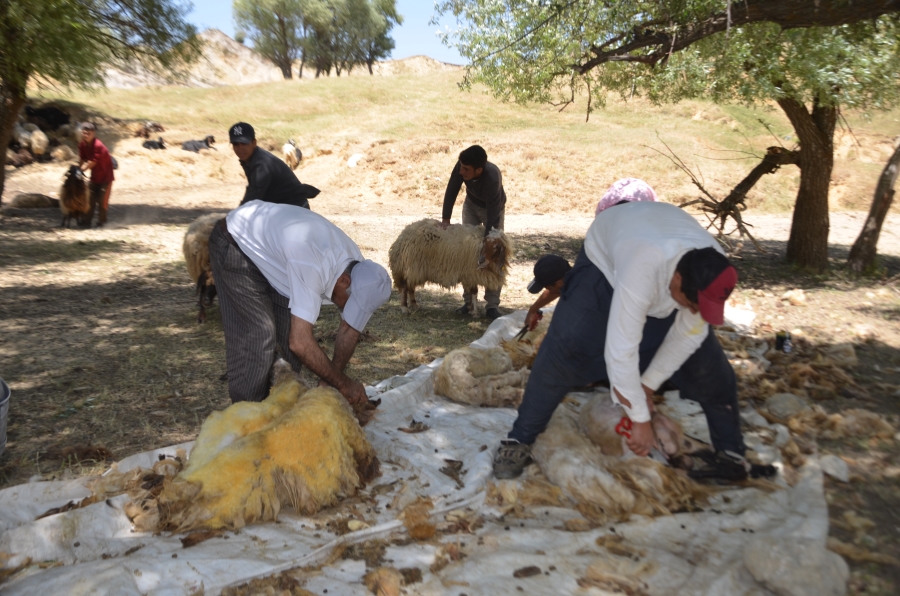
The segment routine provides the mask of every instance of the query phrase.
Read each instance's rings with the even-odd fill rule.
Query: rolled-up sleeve
[[[652,279],[648,276],[634,275],[627,282],[616,288],[612,299],[608,321],[605,352],[604,354],[611,386],[630,402],[630,407],[623,405],[633,422],[645,422],[650,420],[650,414],[646,401],[646,396],[641,385],[639,350],[651,297],[654,290]],[[613,398],[618,401],[613,390]]]

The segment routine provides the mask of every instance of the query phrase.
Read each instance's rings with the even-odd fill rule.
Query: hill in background
[[[190,87],[206,87],[242,85],[281,81],[283,77],[279,68],[252,49],[236,41],[218,29],[210,29],[198,34],[204,44],[201,58],[189,68],[185,77],[179,80],[172,80],[151,71],[138,63],[128,67],[108,68],[103,77],[108,88],[125,88],[155,87],[173,84]],[[378,62],[373,69],[373,75],[388,76],[399,74],[420,74],[437,70],[454,70],[460,68],[423,56],[416,56],[401,60]],[[370,75],[364,65],[354,69],[349,76]],[[306,66],[303,79],[313,79],[316,71]],[[300,64],[295,62],[294,75],[298,74]]]

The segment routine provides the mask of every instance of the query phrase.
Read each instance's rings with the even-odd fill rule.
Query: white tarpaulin
[[[330,596],[370,594],[361,581],[367,571],[365,560],[332,558],[337,546],[376,540],[385,541],[384,566],[421,569],[422,580],[403,587],[407,594],[606,594],[610,586],[633,585],[632,594],[687,595],[844,594],[848,569],[840,558],[824,549],[829,525],[821,472],[814,458],[801,470],[796,485],[768,492],[754,488],[732,489],[715,495],[701,511],[654,518],[640,517],[579,532],[565,531],[564,522],[582,517],[573,507],[528,507],[524,516],[505,515],[486,502],[493,453],[514,422],[516,410],[471,407],[454,403],[433,394],[431,377],[440,360],[380,383],[371,393],[383,391],[377,417],[365,428],[382,464],[382,474],[358,497],[310,518],[283,511],[278,522],[254,525],[184,548],[179,535],[135,533],[123,511],[126,495],[34,521],[45,511],[88,496],[87,478],[64,482],[37,482],[0,490],[0,561],[7,569],[24,567],[0,587],[5,595],[60,594],[215,594],[226,587],[300,567],[305,590]],[[432,521],[443,521],[452,510],[481,518],[484,524],[473,533],[438,533],[433,539],[417,542],[406,539],[398,513],[420,495],[433,499]],[[475,347],[489,347],[514,334],[523,324],[524,311],[495,320]],[[120,472],[136,466],[150,467],[160,453],[172,455],[182,445],[136,455],[119,462]],[[326,523],[349,515],[369,526],[340,536]],[[619,581],[612,584],[584,581],[589,567]],[[414,419],[431,427],[425,432],[410,434],[399,431]],[[449,544],[456,554],[443,569],[433,565]],[[463,463],[457,479],[445,473],[448,459]],[[606,536],[618,537],[615,550],[603,546]],[[530,573],[513,573],[531,565]]]

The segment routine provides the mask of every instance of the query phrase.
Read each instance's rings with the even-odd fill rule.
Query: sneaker
[[[691,454],[693,461],[693,469],[688,471],[688,476],[693,479],[709,479],[722,480],[728,482],[739,482],[751,478],[773,477],[778,472],[774,466],[753,464],[740,455],[727,451],[720,451],[702,450]]]
[[[514,440],[503,440],[494,458],[493,467],[494,474],[497,479],[511,479],[520,476],[526,466],[533,462],[531,455],[532,445],[526,445]]]
[[[498,317],[502,316],[498,308],[487,308],[485,314],[488,319],[493,320],[497,319]]]
[[[464,304],[464,305],[455,310],[456,313],[462,315],[470,315],[468,307],[469,306]]]

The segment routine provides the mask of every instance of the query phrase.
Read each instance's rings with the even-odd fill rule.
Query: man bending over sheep
[[[276,347],[297,373],[303,364],[320,377],[320,384],[333,386],[351,403],[365,403],[367,399],[363,384],[345,375],[344,370],[372,313],[390,297],[391,280],[383,266],[363,257],[357,245],[342,231],[323,217],[299,206],[252,200],[232,211],[214,227],[209,239],[210,260],[216,283],[225,334],[227,373],[231,401],[262,401],[269,393],[269,375]],[[342,321],[336,336],[334,355],[330,360],[314,338],[313,329],[322,303],[333,303],[342,310]]]
[[[652,394],[668,379],[681,391],[681,397],[699,402],[707,418],[713,445],[726,466],[743,465],[741,460],[727,453],[743,456],[745,448],[740,429],[735,374],[710,326],[722,324],[725,302],[737,283],[737,274],[716,241],[695,219],[674,205],[652,202],[631,202],[601,212],[593,222],[572,270],[568,273],[551,324],[534,363],[513,428],[499,448],[493,464],[497,478],[516,478],[530,461],[532,444],[545,429],[561,399],[573,388],[608,379],[614,400],[624,407],[634,426],[627,444],[636,455],[647,455],[656,442],[649,418],[653,409]]]
[[[480,145],[474,145],[462,151],[450,177],[445,193],[443,205],[442,226],[445,230],[449,226],[454,206],[461,187],[465,183],[466,195],[462,212],[462,224],[484,225],[486,238],[491,229],[504,230],[504,222],[506,197],[499,168],[487,160],[487,153]],[[490,320],[499,317],[500,289],[493,291],[485,291],[486,309],[485,314]],[[469,314],[469,297],[464,287],[464,305],[456,310],[460,314]],[[474,299],[470,302],[475,305]]]
[[[319,190],[311,185],[301,183],[289,166],[270,152],[258,147],[253,126],[240,121],[229,129],[229,139],[234,152],[238,158],[247,178],[248,182],[241,205],[254,200],[261,200],[273,203],[290,204],[309,209],[308,199],[313,198],[319,194]]]
[[[103,227],[107,221],[107,213],[112,184],[115,178],[114,176],[112,158],[104,144],[96,136],[96,129],[94,124],[90,122],[84,122],[81,127],[82,140],[79,144],[79,152],[80,168],[84,171],[91,170],[89,187],[90,199],[89,213],[85,216],[86,227],[90,227],[95,209],[98,211],[98,220],[97,227]]]

